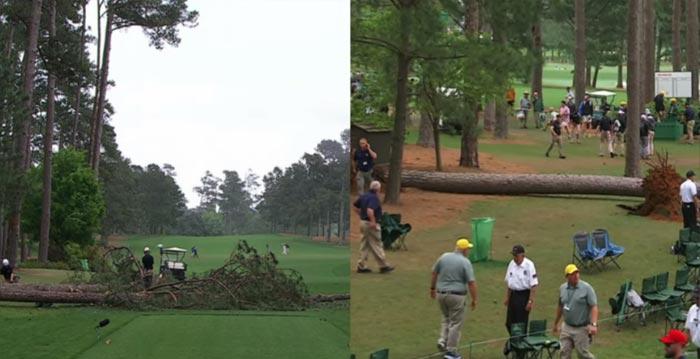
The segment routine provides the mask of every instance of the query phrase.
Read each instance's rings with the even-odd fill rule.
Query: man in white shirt
[[[693,298],[695,302],[690,308],[687,313],[687,317],[684,328],[686,334],[697,348],[699,356],[700,354],[700,292],[697,288],[694,293]]]
[[[521,245],[515,245],[512,250],[513,260],[510,261],[505,278],[507,285],[505,303],[507,310],[506,326],[509,333],[511,329],[511,325],[515,323],[523,323],[527,326],[530,312],[534,303],[534,299],[538,280],[534,263],[525,256],[525,248]],[[503,352],[507,355],[510,349],[506,346]]]
[[[682,212],[684,224],[684,228],[694,227],[697,226],[698,202],[697,191],[697,187],[695,183],[695,172],[691,170],[686,173],[687,180],[680,185],[680,193],[682,204]]]

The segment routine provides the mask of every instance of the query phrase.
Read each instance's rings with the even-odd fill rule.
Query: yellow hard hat
[[[565,275],[567,276],[571,274],[575,273],[579,271],[576,265],[574,264],[570,264],[565,267]]]
[[[466,238],[460,238],[456,243],[457,248],[462,249],[472,248],[474,245]]]
[[[666,91],[662,91],[659,93],[665,96],[667,94]]]
[[[627,102],[626,101],[622,101],[621,100],[620,105],[623,106],[627,105]]]
[[[677,102],[676,98],[673,98],[669,101],[673,102]]]

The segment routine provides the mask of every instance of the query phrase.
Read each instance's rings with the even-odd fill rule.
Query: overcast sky
[[[118,143],[124,155],[139,165],[170,163],[176,168],[178,183],[187,197],[189,207],[197,206],[199,200],[192,189],[208,169],[221,178],[223,170],[236,170],[242,175],[250,168],[261,177],[276,166],[284,167],[296,161],[306,152],[312,152],[316,144],[324,139],[338,139],[342,130],[349,127],[349,0],[189,0],[189,5],[200,12],[198,27],[181,29],[181,44],[176,48],[166,47],[162,52],[148,46],[148,40],[139,28],[114,33],[109,77],[117,84],[106,95],[116,109],[112,122],[116,129]]]

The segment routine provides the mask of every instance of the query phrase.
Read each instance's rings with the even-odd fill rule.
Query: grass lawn
[[[345,303],[299,312],[182,311],[139,312],[84,306],[59,305],[49,308],[38,309],[29,304],[0,303],[0,316],[4,319],[0,331],[0,346],[7,357],[26,358],[99,358],[154,357],[162,354],[180,358],[249,358],[300,358],[317,357],[340,358],[349,356],[349,311]],[[331,243],[315,242],[303,238],[274,235],[252,235],[246,236],[203,237],[137,237],[125,241],[139,256],[144,246],[152,247],[158,261],[156,246],[160,243],[167,247],[176,246],[188,249],[195,244],[199,251],[199,258],[186,257],[189,272],[201,273],[222,265],[238,241],[244,239],[264,253],[266,243],[275,254],[281,253],[281,243],[288,243],[291,247],[289,256],[278,255],[281,267],[296,269],[302,273],[312,293],[349,293],[348,247]],[[19,273],[24,283],[56,283],[66,279],[69,273],[64,271],[36,269],[21,269]],[[108,317],[112,323],[103,330],[101,340],[97,340],[94,328],[99,321]],[[107,338],[112,339],[109,346],[104,344]]]
[[[558,286],[564,282],[563,267],[571,262],[572,236],[576,231],[608,228],[614,242],[626,248],[626,252],[619,261],[623,269],[610,268],[603,272],[583,272],[581,277],[596,289],[600,306],[600,334],[594,339],[592,352],[601,358],[615,358],[650,357],[662,355],[662,347],[657,340],[664,332],[664,319],[659,315],[644,328],[635,320],[625,324],[621,332],[615,332],[607,299],[614,295],[624,280],[631,279],[635,288],[639,289],[643,277],[667,271],[675,278],[675,270],[682,266],[667,252],[677,237],[679,225],[629,215],[614,205],[620,203],[635,204],[628,199],[581,199],[526,197],[492,197],[475,203],[452,224],[433,230],[417,230],[409,235],[409,251],[389,252],[387,260],[400,266],[390,275],[363,275],[352,272],[351,324],[353,331],[350,348],[360,358],[366,358],[370,352],[384,348],[390,348],[392,358],[415,358],[434,353],[439,331],[439,312],[437,303],[429,298],[429,284],[431,267],[439,255],[454,248],[454,239],[461,235],[470,235],[470,218],[488,216],[496,218],[493,238],[492,261],[474,264],[479,294],[477,311],[468,311],[462,333],[461,345],[506,337],[504,300],[505,286],[503,279],[512,246],[517,243],[524,244],[528,256],[536,263],[540,283],[531,319],[547,319],[550,331],[555,314]],[[491,343],[473,346],[471,358],[500,358],[504,340],[497,340]],[[357,254],[359,243],[353,243],[353,254]],[[469,349],[463,349],[462,354],[469,358]]]
[[[624,175],[625,157],[617,157],[613,159],[598,156],[599,150],[599,138],[583,138],[581,144],[570,144],[564,139],[563,144],[563,152],[568,158],[562,161],[554,156],[548,158],[543,155],[551,142],[549,133],[534,129],[534,125],[530,124],[529,129],[519,129],[519,123],[512,119],[509,136],[513,140],[493,141],[479,144],[479,153],[493,155],[497,158],[523,166],[527,166],[534,171],[541,173],[614,175],[619,176]],[[669,152],[670,160],[683,175],[688,169],[693,168],[697,170],[700,166],[700,142],[692,146],[680,142],[655,140],[655,150],[661,153]],[[441,134],[441,146],[446,149],[460,149],[461,137]],[[405,143],[416,144],[418,133],[417,129],[409,129]],[[492,133],[483,132],[480,138],[490,140],[494,137]]]

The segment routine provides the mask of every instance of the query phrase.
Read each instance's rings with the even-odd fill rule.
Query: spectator
[[[571,88],[567,86],[566,89],[567,94],[566,97],[572,99],[572,101],[575,97],[573,92]]]
[[[150,253],[150,248],[145,246],[144,251],[144,255],[142,258],[142,262],[144,269],[143,279],[144,283],[144,287],[147,289],[151,287],[153,278],[153,273],[154,259]]]
[[[542,128],[546,121],[546,115],[544,111],[544,105],[543,100],[540,96],[539,92],[535,91],[533,93],[533,107],[535,114],[536,128]]]
[[[576,107],[573,97],[569,97],[567,104],[569,108],[570,117],[571,119],[576,144],[580,144],[581,130],[581,118]]]
[[[559,110],[559,113],[561,117],[561,125],[562,129],[566,132],[569,142],[572,142],[572,138],[570,128],[570,109],[566,102],[562,100],[561,105],[561,106]]]
[[[619,109],[615,120],[613,125],[614,139],[614,143],[613,148],[616,155],[620,156],[624,156],[625,152],[625,145],[626,117],[626,113],[621,109]]]
[[[605,157],[605,150],[609,154],[612,159],[615,155],[613,149],[612,133],[613,125],[612,121],[609,115],[609,112],[605,112],[602,117],[599,124],[598,128],[600,137],[599,152],[600,157]]]
[[[654,102],[657,119],[654,121],[661,121],[663,118],[665,111],[665,101],[664,103],[666,92],[662,91],[654,97]]]
[[[579,104],[578,113],[582,120],[584,128],[583,129],[583,134],[586,138],[590,136],[591,130],[593,110],[593,105],[588,94],[586,94],[583,101]]]
[[[693,132],[695,124],[695,112],[693,108],[689,102],[686,102],[685,107],[684,115],[684,119],[686,126],[686,134],[684,137],[687,143],[691,145],[694,144],[694,136]]]
[[[457,241],[455,251],[442,254],[433,267],[431,279],[430,294],[431,298],[437,298],[442,316],[441,324],[442,324],[440,337],[438,341],[438,348],[445,353],[443,359],[462,359],[458,351],[460,335],[465,314],[466,298],[467,294],[471,294],[471,309],[475,310],[477,303],[477,295],[476,282],[472,265],[468,258],[469,251],[473,246],[467,238],[462,238]]]
[[[558,113],[552,113],[554,118],[552,121],[550,130],[551,136],[551,143],[545,155],[547,157],[549,157],[549,153],[553,148],[556,144],[558,151],[560,160],[567,158],[562,154],[561,135],[561,125]]]
[[[672,359],[685,359],[685,350],[687,343],[687,338],[685,334],[679,330],[675,329],[671,329],[665,336],[659,339],[665,346],[665,353],[664,357]]]
[[[668,113],[668,119],[669,119],[676,122],[680,120],[680,111],[677,102],[676,98],[672,98],[670,101],[670,105]]]
[[[13,268],[10,264],[9,260],[7,259],[3,259],[2,262],[2,267],[0,267],[0,273],[3,277],[5,282],[8,283],[14,283],[16,280]]]
[[[284,243],[282,246],[282,253],[283,255],[287,255],[289,251],[289,247],[288,244]]]
[[[523,93],[523,96],[520,101],[520,112],[522,115],[519,114],[518,118],[519,117],[522,125],[521,128],[526,129],[527,129],[527,121],[528,113],[531,107],[531,103],[529,99],[529,94],[527,91]]]
[[[516,94],[516,93],[513,87],[511,85],[507,93],[507,101],[508,105],[510,108],[511,115],[513,114],[514,102],[515,102]]]
[[[684,327],[686,334],[697,348],[697,357],[700,358],[700,289],[696,288],[693,295],[693,300],[694,304],[690,307],[687,313],[686,321]]]
[[[559,288],[559,298],[554,325],[554,335],[560,335],[561,348],[560,354],[561,359],[570,359],[575,348],[579,359],[595,359],[594,355],[589,351],[592,336],[597,334],[598,307],[596,294],[593,288],[587,282],[580,280],[578,268],[574,264],[570,264],[565,267],[565,274],[567,281]],[[564,322],[560,327],[562,316]]]
[[[646,122],[649,129],[648,150],[648,155],[653,155],[654,153],[654,140],[656,121],[653,116],[650,110],[645,108]]]
[[[649,142],[650,126],[647,120],[647,117],[643,114],[642,116],[641,114],[640,129],[641,151],[641,158],[645,160],[649,158]]]
[[[381,239],[381,228],[378,222],[382,216],[382,210],[380,201],[377,195],[381,187],[380,181],[372,181],[370,185],[369,192],[361,195],[353,205],[356,211],[360,215],[361,223],[360,228],[362,235],[360,246],[360,257],[357,268],[357,273],[368,273],[372,271],[366,265],[370,251],[379,264],[381,273],[389,273],[396,268],[388,264],[386,260]]]
[[[684,228],[694,227],[697,226],[697,216],[699,208],[698,204],[699,200],[698,199],[697,186],[695,182],[695,175],[694,171],[690,170],[686,173],[686,181],[683,182],[680,187],[680,195],[682,203],[682,212],[684,224]]]
[[[369,185],[373,178],[373,171],[374,161],[377,157],[376,152],[372,151],[371,146],[365,138],[361,138],[359,141],[359,146],[354,153],[354,161],[352,161],[353,169],[356,173],[356,181],[358,193],[363,194],[366,190],[366,186]]]
[[[198,258],[198,250],[196,246],[192,246],[191,249],[191,254],[193,258]]]

